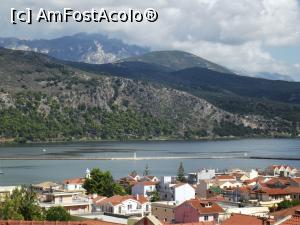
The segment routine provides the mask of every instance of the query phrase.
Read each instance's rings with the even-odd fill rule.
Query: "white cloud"
[[[36,0],[23,1],[19,0],[11,0],[6,2],[1,6],[0,15],[3,15],[0,22],[2,29],[0,36],[14,36],[40,38],[48,38],[81,32],[87,32],[91,33],[100,32],[107,33],[111,36],[123,39],[130,43],[135,43],[152,47],[156,49],[179,49],[189,51],[231,68],[253,72],[267,71],[294,75],[296,67],[285,62],[276,61],[269,53],[262,49],[266,46],[292,46],[300,43],[300,9],[298,0],[241,0],[237,1],[227,0],[155,0],[151,1],[129,0],[118,1],[104,0],[91,0],[87,1],[73,0],[55,0],[44,2]],[[22,8],[31,7],[36,9],[40,7],[51,9],[60,9],[64,7],[70,7],[81,10],[104,7],[112,9],[124,9],[128,8],[143,9],[150,7],[157,9],[159,14],[159,19],[156,23],[126,24],[119,23],[115,24],[102,23],[98,24],[60,24],[18,25],[14,26],[9,23],[9,15],[10,7]]]

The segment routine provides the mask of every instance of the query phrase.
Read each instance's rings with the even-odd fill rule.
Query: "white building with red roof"
[[[294,177],[297,173],[297,169],[293,167],[286,165],[272,165],[268,167],[267,167],[265,171],[267,175],[278,176],[290,177]]]
[[[64,189],[67,191],[84,191],[83,187],[82,187],[85,181],[85,178],[81,178],[80,177],[76,178],[72,178],[64,180],[63,183]]]
[[[137,196],[129,195],[122,196],[118,195],[116,195],[109,198],[107,198],[97,203],[96,204],[96,205],[99,210],[97,210],[108,214],[121,215],[127,215],[125,216],[134,215],[146,215],[150,213],[151,211],[151,204],[148,199],[143,196],[135,195]]]
[[[135,195],[141,195],[145,197],[149,198],[151,197],[153,192],[156,191],[156,182],[148,181],[142,181],[144,182],[139,182],[135,183],[133,187],[132,188],[132,194]]]

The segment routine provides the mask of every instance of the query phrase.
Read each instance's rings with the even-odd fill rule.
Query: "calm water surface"
[[[91,168],[98,167],[104,170],[110,170],[116,179],[129,173],[129,171],[136,170],[142,174],[146,164],[148,164],[152,173],[157,176],[166,175],[175,175],[180,161],[183,161],[186,172],[192,172],[202,168],[216,168],[221,169],[240,168],[244,169],[255,168],[264,168],[271,164],[286,164],[300,168],[300,161],[296,160],[284,160],[221,158],[224,157],[249,156],[272,157],[281,157],[300,158],[300,139],[246,139],[244,140],[216,141],[186,141],[144,142],[104,142],[82,143],[60,144],[34,145],[12,146],[0,146],[0,157],[74,157],[93,157],[93,156],[110,158],[115,157],[132,157],[135,152],[137,157],[162,156],[177,156],[175,157],[194,156],[207,157],[212,159],[193,159],[135,160],[99,160],[95,161],[85,160],[0,160],[0,170],[4,172],[0,177],[0,185],[12,185],[36,183],[49,180],[59,182],[66,178],[82,176],[87,168]],[[216,159],[213,157],[221,157]]]

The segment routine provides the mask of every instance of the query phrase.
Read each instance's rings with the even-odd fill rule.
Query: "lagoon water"
[[[141,160],[0,160],[0,171],[4,172],[0,177],[0,185],[19,185],[24,184],[37,183],[49,180],[59,182],[67,178],[74,177],[83,176],[86,168],[91,168],[98,167],[104,170],[110,170],[115,178],[117,178],[127,175],[130,171],[135,170],[142,173],[147,163],[152,174],[157,176],[166,175],[175,175],[180,162],[183,162],[186,172],[193,172],[203,168],[214,168],[223,169],[240,168],[244,169],[257,168],[264,168],[272,164],[286,164],[300,168],[300,160],[247,159],[250,157],[300,158],[300,139],[243,139],[241,140],[211,141],[154,141],[148,142],[144,141],[116,142],[99,142],[83,143],[30,145],[0,146],[0,158],[7,157],[32,157],[99,157],[107,158],[122,157],[132,157],[136,153],[136,157],[166,157],[170,156],[181,157],[203,157],[207,159],[163,159]]]

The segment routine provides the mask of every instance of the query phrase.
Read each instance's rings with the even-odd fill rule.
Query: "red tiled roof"
[[[217,179],[222,180],[231,180],[236,179],[234,176],[230,175],[220,175],[216,176]]]
[[[297,177],[295,178],[292,179],[297,183],[300,183],[300,177]]]
[[[293,215],[294,214],[296,213],[294,212],[300,210],[300,205],[297,206],[291,207],[286,209],[280,210],[276,212],[271,213],[270,215],[274,216],[275,219],[278,219]]]
[[[125,201],[130,199],[133,200],[137,201],[141,204],[143,204],[147,202],[149,202],[148,199],[141,195],[138,196],[138,200],[136,196],[128,195],[123,196],[117,195],[116,195],[109,198],[104,199],[104,200],[99,202],[98,205],[100,205],[104,204],[109,203],[115,206],[116,205],[118,205]]]
[[[196,199],[191,199],[181,204],[188,204],[192,206],[193,208],[197,209],[200,214],[218,213],[221,213],[225,211],[217,204],[217,203],[209,201],[202,200]],[[212,205],[209,207],[205,207],[206,203],[207,205],[208,203]]]
[[[265,193],[269,195],[285,195],[297,193],[300,193],[300,187],[292,187],[290,186],[286,188],[275,188],[263,187],[259,190],[255,191],[258,192],[260,192]]]
[[[276,168],[280,169],[282,167],[286,169],[288,167],[291,169],[296,169],[294,167],[286,165],[272,165],[271,168],[275,169]]]
[[[290,178],[278,177],[274,177],[276,178],[271,178],[271,179],[265,182],[265,184],[269,185],[273,185],[277,183],[280,183],[284,185],[290,185],[290,184],[292,180]]]
[[[108,197],[102,196],[98,196],[92,199],[92,200],[94,204],[95,204],[102,201]]]
[[[282,223],[279,224],[281,225],[299,225],[300,223],[300,215],[294,215],[289,219],[287,220]]]
[[[106,222],[102,221],[91,221],[93,220],[87,221],[81,221],[77,222],[73,221],[68,221],[64,222],[60,221],[26,221],[8,220],[0,220],[0,225],[121,225],[117,223]]]
[[[257,217],[253,216],[238,214],[233,214],[230,218],[224,221],[221,225],[262,225],[262,220],[258,219]]]
[[[145,186],[152,186],[158,184],[156,182],[148,181],[144,181],[142,182],[136,182],[135,185],[142,184]]]
[[[176,225],[215,225],[215,223],[211,221],[206,221],[208,222],[201,222],[187,223],[176,223]]]
[[[64,182],[62,183],[67,184],[83,184],[85,180],[84,178],[73,178],[69,179],[64,180]]]

